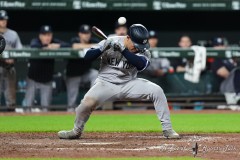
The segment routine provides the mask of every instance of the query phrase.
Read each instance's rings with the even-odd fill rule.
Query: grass
[[[240,133],[240,118],[239,114],[172,114],[171,117],[174,129],[181,133]],[[161,126],[155,114],[135,114],[131,115],[92,115],[86,127],[86,132],[160,132]],[[42,116],[33,115],[29,116],[0,116],[0,132],[56,132],[63,129],[70,129],[73,127],[74,115],[46,115]]]
[[[160,157],[162,158],[154,157],[150,157],[146,158],[83,158],[80,160],[160,160],[158,159],[165,160],[176,160],[174,159],[179,160],[200,160],[199,158],[185,157],[171,157],[173,158],[167,157]],[[25,159],[21,158],[4,158],[0,160],[26,160],[24,159],[29,160],[76,160],[78,159],[62,158],[23,158]]]

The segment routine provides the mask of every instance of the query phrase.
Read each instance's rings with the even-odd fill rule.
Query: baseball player
[[[31,108],[34,104],[35,94],[38,89],[40,90],[41,103],[42,109],[43,112],[47,112],[48,108],[51,103],[52,95],[52,84],[54,69],[54,59],[49,58],[51,59],[29,59],[28,67],[27,84],[26,92],[25,96],[26,106]],[[31,44],[30,43],[31,48],[45,49],[49,49],[49,50],[62,48],[71,46],[69,44],[58,39],[54,38],[52,27],[48,25],[43,25],[40,29],[39,34],[37,38],[32,39]]]
[[[92,61],[101,56],[101,63],[98,77],[94,84],[86,94],[80,104],[76,109],[76,117],[74,127],[71,131],[59,131],[58,134],[59,138],[64,139],[79,139],[84,129],[84,126],[94,109],[105,101],[126,100],[151,100],[154,104],[157,115],[162,125],[163,131],[163,136],[166,138],[181,138],[172,128],[172,125],[170,119],[170,113],[168,107],[167,100],[161,87],[147,80],[143,79],[137,78],[137,73],[147,68],[150,62],[150,52],[148,51],[149,45],[148,41],[149,35],[148,31],[142,24],[134,24],[129,28],[127,36],[120,36],[110,37],[106,40],[101,41],[96,47],[89,49],[84,57],[86,61]]]
[[[15,106],[16,102],[16,71],[14,65],[14,60],[12,59],[6,59],[4,60],[0,60],[0,98],[1,96],[1,92],[4,92],[6,106],[8,107],[8,111],[14,111],[13,108]],[[6,42],[6,49],[22,49],[22,45],[21,41],[17,32],[7,27],[9,17],[6,11],[2,10],[0,10],[0,34],[5,38]]]
[[[154,77],[160,77],[166,75],[170,67],[170,61],[166,58],[152,58],[151,61],[151,63],[147,69],[145,70],[146,74],[148,74]],[[149,33],[149,41],[148,39],[150,47],[151,48],[159,47],[157,46],[158,44],[158,36],[156,32],[152,30],[150,30]]]

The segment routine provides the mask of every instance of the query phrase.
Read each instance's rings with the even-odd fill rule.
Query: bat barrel
[[[92,32],[97,36],[102,39],[107,39],[107,37],[100,29],[95,26],[92,27]]]

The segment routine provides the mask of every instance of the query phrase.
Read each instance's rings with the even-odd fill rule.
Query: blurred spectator
[[[25,98],[26,106],[28,107],[32,107],[35,98],[36,90],[38,89],[40,90],[41,104],[42,108],[43,106],[43,111],[48,111],[48,106],[50,105],[52,97],[52,84],[54,68],[54,59],[30,59],[29,62],[28,66],[29,68],[28,72],[27,85]],[[57,49],[61,47],[69,47],[69,44],[66,43],[57,39],[53,38],[53,32],[51,26],[45,25],[40,28],[39,36],[38,38],[32,39],[31,44],[30,43],[31,48],[48,49]]]
[[[158,47],[158,36],[156,32],[157,31],[150,30],[149,33],[149,43],[151,48]]]
[[[168,59],[166,58],[153,58],[152,57],[151,62],[149,66],[144,72],[145,73],[147,73],[151,75],[152,76],[158,77],[161,76],[165,75],[168,71],[170,67],[170,63]],[[157,46],[158,44],[158,36],[156,32],[152,30],[150,31],[149,32],[149,40],[150,48],[154,48],[159,46]]]
[[[238,95],[240,92],[240,68],[238,67],[237,66],[237,59],[233,58],[216,58],[212,64],[211,69],[212,67],[213,72],[219,77],[219,82],[221,83],[220,90],[221,92],[225,94],[226,100],[228,104],[237,104],[237,101],[240,100],[240,95]],[[224,40],[223,38],[219,37],[215,38],[212,40],[213,48],[218,49],[226,49],[227,46],[225,45]]]
[[[213,59],[211,63],[212,63],[211,67],[214,73],[219,77],[219,81],[222,82],[223,80],[229,76],[230,71],[234,69],[235,67],[235,65],[233,59],[221,58],[216,58],[215,60]],[[212,39],[212,47],[215,49],[224,49],[228,46],[225,46],[223,42],[223,38],[219,37]]]
[[[211,39],[209,43],[210,43],[209,45],[210,47],[214,47],[216,49],[226,49],[226,47],[230,46],[228,44],[228,40],[224,37],[216,37],[214,38],[212,40]]]
[[[227,40],[226,39],[221,37],[215,37],[217,38],[213,38],[212,43],[212,47],[215,49],[226,49],[227,46],[225,42],[223,42]]]
[[[124,18],[122,17],[121,16],[118,20],[118,21],[115,22],[115,34],[108,35],[110,36],[108,37],[115,36],[123,36],[127,35],[127,31],[128,31],[126,20],[124,24],[121,20],[120,22],[120,18]]]
[[[85,24],[84,24],[82,25],[81,25],[79,29],[78,36],[75,37],[71,39],[72,47],[74,49],[80,49],[87,48],[91,48],[91,47],[94,43],[97,44],[98,42],[97,40],[92,38],[91,35],[92,37],[91,33],[91,29],[89,25]]]
[[[85,84],[89,82],[90,82],[91,87],[93,85],[96,78],[97,78],[98,72],[97,70],[93,69],[91,69],[91,64],[90,62],[86,62],[83,58],[78,58],[80,59],[69,59],[68,61],[66,75],[67,76],[66,81],[67,90],[68,104],[68,111],[73,111],[76,106],[76,102],[78,95],[79,88],[81,84]],[[91,29],[89,25],[84,24],[80,26],[78,36],[73,38],[72,38],[71,42],[74,49],[82,49],[89,48],[95,44],[97,43],[97,41],[91,38]]]
[[[14,60],[12,59],[6,59],[4,60],[0,60],[0,105],[1,103],[1,92],[4,91],[5,101],[7,107],[9,107],[9,111],[14,109],[10,108],[16,104],[16,72],[14,66]],[[6,48],[4,49],[20,49],[22,48],[22,44],[18,35],[17,32],[8,28],[7,27],[8,20],[9,18],[7,12],[3,10],[1,10],[0,13],[0,34],[2,34],[6,41]]]
[[[192,46],[192,42],[191,38],[187,35],[182,35],[184,36],[181,36],[179,41],[178,46],[184,49],[187,49],[191,47]]]
[[[227,42],[226,38],[221,37],[217,37],[215,38],[214,38],[209,41],[209,46],[207,47],[212,47],[216,49],[225,49],[227,45],[226,40]],[[212,57],[208,58],[207,59],[207,65],[206,63],[207,67],[207,70],[211,70],[212,64],[214,62],[214,58],[210,58]]]
[[[176,72],[185,72],[185,68],[187,61],[187,59],[185,58],[180,58],[176,59],[173,59],[171,60],[171,64]],[[179,47],[185,49],[189,49],[192,45],[192,41],[190,37],[191,36],[186,35],[182,35],[184,36],[181,36],[179,41],[178,44]]]

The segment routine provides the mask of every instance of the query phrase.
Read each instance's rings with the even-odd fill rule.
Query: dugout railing
[[[6,50],[2,53],[1,58],[12,58],[19,59],[38,58],[36,59],[43,58],[56,58],[60,59],[67,58],[83,58],[85,54],[86,49],[84,50],[63,49],[54,50],[50,50],[44,49],[45,50],[39,49],[27,49],[19,50],[14,49],[10,50]],[[151,50],[152,58],[157,58],[164,57],[168,58],[193,57],[195,52],[191,49],[171,48],[165,48],[161,47],[163,48],[153,48],[149,50]],[[207,48],[207,57],[215,57],[229,58],[236,57],[240,57],[240,48],[236,47],[232,48],[222,49]]]

